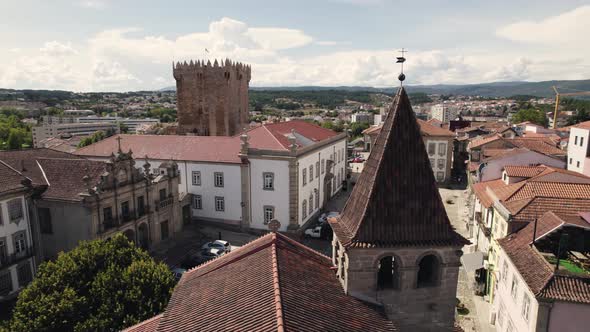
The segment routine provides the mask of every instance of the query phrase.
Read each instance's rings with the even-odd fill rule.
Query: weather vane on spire
[[[398,52],[402,53],[400,57],[397,57],[397,59],[396,63],[401,63],[401,71],[399,76],[398,77],[399,81],[400,79],[400,83],[403,87],[403,82],[405,79],[405,75],[403,72],[403,65],[406,60],[406,59],[404,56],[407,51],[405,48],[403,48]]]

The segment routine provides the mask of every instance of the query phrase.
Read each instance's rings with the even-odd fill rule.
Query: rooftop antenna
[[[398,78],[400,82],[400,86],[403,86],[403,82],[405,79],[405,75],[403,72],[403,65],[406,60],[405,55],[406,52],[407,54],[407,50],[404,48],[403,48],[398,52],[402,53],[400,57],[397,57],[397,59],[396,63],[401,63],[401,71],[399,76],[398,77]]]

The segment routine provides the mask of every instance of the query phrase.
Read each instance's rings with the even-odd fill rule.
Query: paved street
[[[457,292],[457,298],[465,305],[469,312],[464,315],[457,315],[456,320],[459,325],[466,331],[472,331],[491,332],[496,330],[488,323],[489,313],[489,304],[480,297],[475,295],[472,289],[473,281],[471,275],[470,277],[462,266],[459,272],[459,276]],[[446,208],[447,214],[452,224],[458,233],[469,239],[468,231],[465,222],[468,217],[469,206],[468,189],[453,189],[441,188],[440,193]]]

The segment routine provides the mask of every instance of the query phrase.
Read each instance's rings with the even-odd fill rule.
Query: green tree
[[[10,132],[7,141],[8,149],[13,150],[21,149],[24,141],[24,138],[20,131],[19,131],[15,129],[10,129]]]
[[[369,123],[365,122],[355,122],[351,124],[350,128],[352,137],[357,137],[361,135],[363,130],[364,130],[370,127]]]
[[[108,240],[98,240],[81,242],[79,246],[70,252],[60,254],[56,260],[42,263],[35,278],[19,295],[10,325],[12,331],[117,331],[151,317],[162,311],[167,304],[174,285],[173,277],[167,266],[162,263],[157,263],[143,250],[137,247],[121,233]]]
[[[528,121],[546,127],[548,124],[548,120],[546,116],[546,113],[540,110],[536,110],[531,108],[527,109],[521,109],[513,116],[512,120],[514,123],[518,123]]]

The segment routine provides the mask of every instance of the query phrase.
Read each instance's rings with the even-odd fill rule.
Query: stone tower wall
[[[385,248],[363,249],[354,248],[346,249],[334,240],[333,260],[336,265],[343,259],[344,263],[339,269],[341,275],[340,280],[346,292],[350,295],[365,301],[378,303],[382,304],[388,316],[401,331],[452,331],[455,318],[456,292],[460,262],[460,249],[451,247],[433,248]],[[379,260],[386,256],[394,256],[402,264],[399,268],[401,278],[398,289],[378,290],[377,285],[377,279]],[[436,286],[417,288],[418,262],[423,255],[433,253],[442,260],[439,282]]]
[[[177,133],[182,134],[192,134],[208,136],[232,136],[242,131],[248,122],[248,90],[251,77],[251,67],[240,63],[234,63],[228,60],[219,63],[216,59],[212,65],[210,61],[204,62],[191,62],[178,63],[173,66],[173,73],[177,87],[177,112],[179,125]]]

